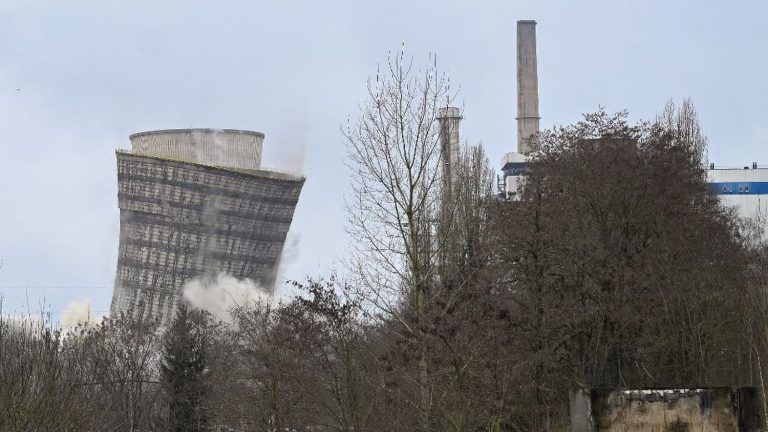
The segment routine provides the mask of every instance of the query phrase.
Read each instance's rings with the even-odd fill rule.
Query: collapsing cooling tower
[[[140,319],[157,319],[170,322],[183,286],[192,278],[213,276],[223,272],[235,277],[252,279],[266,289],[272,289],[275,283],[276,269],[305,178],[260,168],[263,134],[251,131],[203,129],[181,129],[141,132],[130,136],[132,151],[117,150],[118,184],[118,200],[120,212],[120,239],[117,271],[111,307],[112,316],[121,313]]]

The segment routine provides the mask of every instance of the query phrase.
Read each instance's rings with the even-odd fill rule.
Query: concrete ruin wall
[[[269,171],[232,169],[117,151],[118,197],[121,223],[117,272],[111,308],[112,314],[123,312],[138,318],[156,318],[166,323],[172,315],[181,289],[186,282],[195,277],[223,272],[238,278],[250,278],[268,289],[274,285],[275,272],[305,178]]]
[[[758,432],[760,423],[759,398],[755,388],[702,388],[698,389],[657,389],[635,390],[598,389],[574,391],[571,395],[571,432],[610,432],[637,431],[662,432]]]

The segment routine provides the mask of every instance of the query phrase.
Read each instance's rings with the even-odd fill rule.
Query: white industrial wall
[[[724,204],[737,208],[739,213],[743,217],[753,218],[760,217],[765,221],[768,214],[768,168],[759,168],[755,169],[708,169],[708,181]]]

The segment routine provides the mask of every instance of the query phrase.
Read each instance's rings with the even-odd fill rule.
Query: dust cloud
[[[63,329],[66,329],[74,327],[80,324],[87,325],[91,325],[99,323],[104,318],[102,316],[94,314],[92,307],[92,301],[88,299],[77,301],[72,301],[64,311],[60,315],[60,324]]]
[[[191,306],[208,312],[223,322],[232,323],[232,308],[255,303],[278,304],[279,298],[271,294],[250,279],[238,279],[225,273],[220,273],[214,277],[207,277],[195,278],[186,283],[182,290],[182,296]]]

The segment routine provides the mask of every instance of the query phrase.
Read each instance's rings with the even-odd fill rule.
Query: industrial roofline
[[[751,165],[741,167],[739,166],[716,166],[713,162],[706,165],[706,170],[737,170],[760,169],[768,169],[768,165],[758,165],[757,162],[752,162]]]

